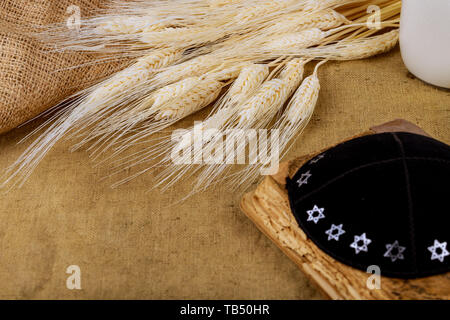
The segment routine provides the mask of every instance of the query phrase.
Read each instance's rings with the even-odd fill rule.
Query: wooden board
[[[382,277],[380,289],[369,289],[367,282],[372,275],[343,264],[337,261],[320,250],[305,234],[299,227],[290,209],[289,201],[285,183],[286,177],[292,177],[299,168],[317,154],[310,154],[280,165],[280,170],[276,175],[267,177],[254,191],[244,195],[241,202],[241,209],[256,225],[269,238],[315,283],[328,298],[335,299],[450,299],[450,273],[425,278],[408,280]],[[398,120],[376,127],[358,136],[391,131],[406,131],[426,135],[420,128],[403,120]]]

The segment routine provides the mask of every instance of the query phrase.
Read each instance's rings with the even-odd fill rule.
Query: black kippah
[[[302,166],[292,179],[288,179],[287,185],[292,212],[301,228],[312,241],[325,252],[337,260],[354,267],[366,271],[369,266],[376,265],[380,267],[382,275],[403,278],[416,278],[450,271],[450,246],[446,246],[450,239],[449,193],[450,170],[450,146],[431,138],[409,133],[398,132],[369,135],[345,142],[319,155]]]

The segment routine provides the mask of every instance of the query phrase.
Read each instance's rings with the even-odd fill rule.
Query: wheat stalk
[[[219,66],[224,64],[213,55],[203,55],[170,67],[156,75],[153,82],[147,83],[153,87],[162,87],[169,84],[179,81],[186,77],[201,76]]]
[[[295,1],[291,0],[262,0],[257,2],[257,4],[246,7],[245,9],[237,14],[231,22],[234,23],[243,24],[249,22],[254,21],[263,16],[267,16],[280,11],[287,8],[291,4]]]

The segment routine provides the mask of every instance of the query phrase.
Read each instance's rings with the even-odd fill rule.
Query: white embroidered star
[[[346,232],[341,228],[343,228],[343,224],[341,224],[338,226],[332,224],[331,228],[325,232],[328,236],[328,241],[332,240],[333,239],[337,241],[339,241],[339,237]]]
[[[307,221],[312,221],[316,224],[317,224],[319,220],[325,218],[325,215],[323,214],[324,210],[324,208],[319,208],[316,204],[313,209],[307,211],[308,215],[308,217]],[[319,214],[316,214],[317,213]]]
[[[450,255],[446,247],[447,247],[447,242],[443,242],[441,243],[437,240],[435,240],[433,246],[428,247],[428,250],[432,253],[431,260],[439,260],[440,262],[444,262],[444,259],[445,257]]]
[[[367,252],[368,252],[368,245],[373,241],[366,237],[366,233],[364,233],[360,236],[354,236],[354,242],[349,246],[355,249],[356,254],[360,254],[358,253],[362,251]]]
[[[299,187],[300,187],[304,184],[307,184],[308,183],[308,179],[313,175],[309,172],[311,171],[307,171],[307,172],[302,174],[300,178],[297,182]]]
[[[310,161],[311,164],[315,164],[316,163],[325,157],[325,154],[321,154],[319,155]]]
[[[403,260],[404,258],[403,253],[406,249],[406,247],[404,247],[400,246],[398,241],[396,241],[392,244],[386,244],[386,248],[387,250],[384,255],[384,257],[391,258],[391,261],[394,262],[397,260]]]

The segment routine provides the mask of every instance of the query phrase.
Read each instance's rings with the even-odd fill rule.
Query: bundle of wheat
[[[398,26],[401,4],[399,0],[161,0],[154,1],[136,0],[132,1],[113,1],[111,7],[83,21],[79,34],[75,37],[61,25],[50,25],[36,36],[60,50],[70,50],[107,53],[107,59],[119,59],[124,56],[135,57],[136,61],[122,71],[82,92],[65,109],[58,112],[33,133],[43,131],[18,160],[8,169],[3,185],[22,183],[56,142],[65,136],[78,139],[73,149],[86,146],[93,156],[115,161],[119,170],[145,163],[145,168],[121,182],[126,181],[156,166],[165,166],[158,180],[167,187],[188,173],[199,172],[192,190],[197,191],[215,182],[229,170],[228,161],[204,161],[204,152],[222,148],[222,136],[211,134],[196,139],[194,132],[213,130],[229,133],[227,139],[237,141],[237,152],[244,152],[255,138],[246,137],[246,129],[277,129],[280,133],[279,151],[282,156],[311,119],[319,93],[318,66],[330,60],[352,60],[370,57],[391,50],[398,42]],[[212,111],[205,121],[182,132],[174,131],[157,140],[153,139],[153,135],[215,102]],[[250,154],[248,166],[233,175],[235,184],[251,181],[267,163],[256,163],[256,154]],[[193,150],[194,162],[173,164],[173,151],[183,149]],[[313,74],[303,80],[304,65],[314,60],[323,60],[316,67]],[[140,146],[138,152],[126,157],[119,156],[131,146]],[[368,14],[368,7],[375,5],[380,10]],[[276,147],[269,143],[269,150]]]

